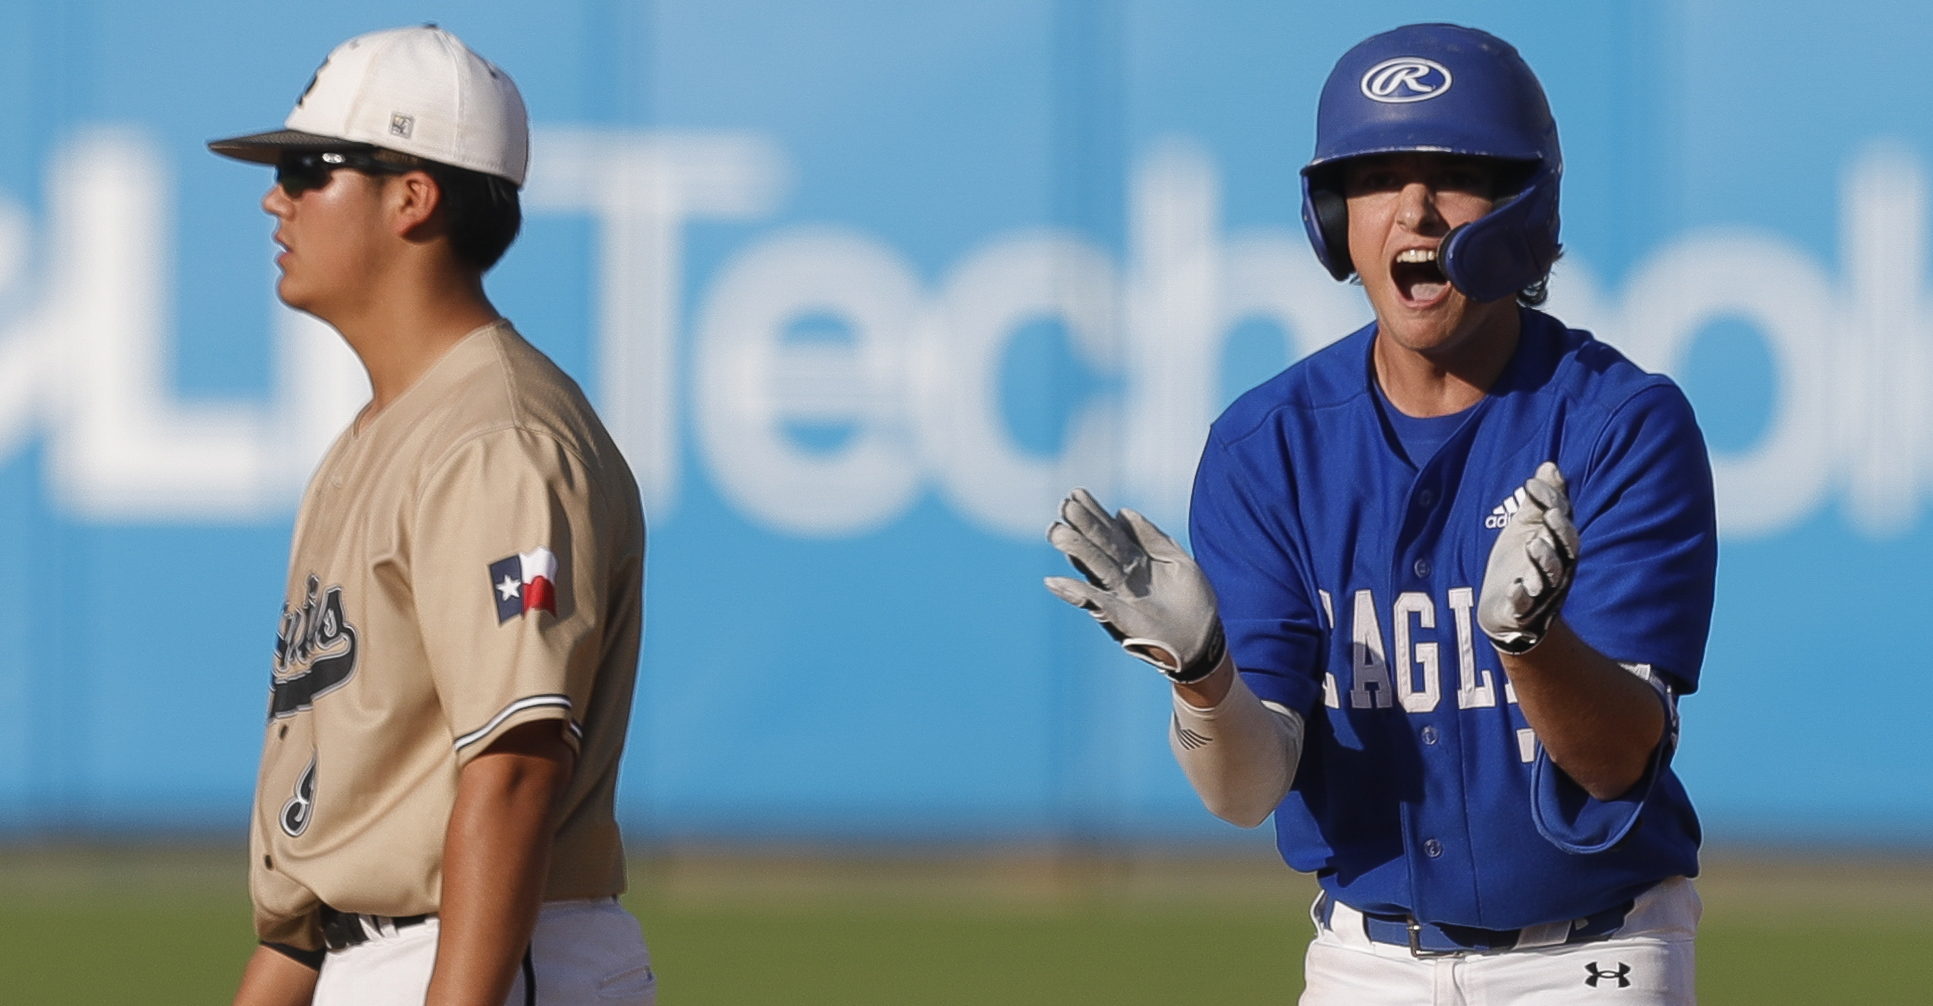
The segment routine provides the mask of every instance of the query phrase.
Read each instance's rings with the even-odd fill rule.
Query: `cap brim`
[[[302,131],[283,129],[208,142],[207,146],[214,153],[242,161],[272,165],[278,163],[282,154],[291,151],[360,149],[371,145]]]

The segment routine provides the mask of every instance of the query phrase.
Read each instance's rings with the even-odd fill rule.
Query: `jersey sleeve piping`
[[[1657,688],[1668,718],[1665,728],[1651,752],[1641,777],[1623,794],[1604,801],[1592,796],[1562,770],[1540,744],[1531,772],[1532,820],[1539,834],[1557,848],[1571,855],[1589,855],[1612,849],[1636,828],[1659,780],[1664,777],[1677,744],[1677,723],[1675,703],[1669,691],[1647,676],[1646,681]]]
[[[568,715],[572,710],[572,703],[568,696],[561,694],[541,694],[520,698],[510,703],[479,728],[455,738],[453,749],[459,751],[489,736],[513,717],[528,710],[558,708],[564,710],[566,726],[574,742],[582,739],[582,727]]]

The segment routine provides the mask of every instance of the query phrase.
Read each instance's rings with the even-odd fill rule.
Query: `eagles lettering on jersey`
[[[1352,675],[1345,693],[1333,672],[1324,672],[1322,703],[1329,709],[1377,709],[1395,708],[1411,715],[1435,714],[1444,703],[1445,688],[1442,652],[1448,641],[1438,635],[1437,603],[1428,593],[1413,591],[1399,594],[1389,615],[1394,647],[1388,647],[1373,590],[1356,590],[1349,633]],[[1446,600],[1455,632],[1456,687],[1449,694],[1458,710],[1495,708],[1498,704],[1497,670],[1479,665],[1479,655],[1494,653],[1486,646],[1480,649],[1473,619],[1477,590],[1468,586],[1449,589]],[[1515,727],[1517,761],[1532,764],[1539,752],[1534,731],[1526,725]],[[1328,590],[1318,590],[1328,628],[1335,631],[1332,596]],[[1506,677],[1501,698],[1510,706],[1519,704],[1515,690]],[[1424,727],[1426,743],[1435,736],[1433,727]],[[1650,681],[1648,667],[1643,673],[1633,670]]]
[[[272,676],[270,719],[291,715],[310,708],[317,697],[339,687],[354,675],[357,653],[357,632],[344,618],[341,586],[332,586],[318,599],[320,579],[312,574],[307,578],[305,599],[300,609],[291,609],[285,601],[280,622]]]
[[[1415,591],[1400,593],[1391,610],[1391,628],[1395,643],[1393,651],[1386,648],[1374,592],[1365,588],[1354,592],[1353,623],[1350,627],[1353,677],[1347,696],[1351,708],[1389,708],[1393,695],[1402,710],[1415,714],[1434,712],[1442,701],[1442,639],[1436,639],[1438,603],[1428,593]],[[1446,600],[1454,624],[1458,683],[1454,695],[1457,709],[1486,708],[1497,705],[1494,669],[1479,667],[1474,616],[1476,589],[1466,586],[1449,589]],[[1343,699],[1330,674],[1322,699],[1327,707],[1341,709]],[[1319,591],[1333,631],[1333,606],[1328,590]],[[1516,704],[1515,693],[1506,680],[1506,701]],[[1395,653],[1394,664],[1385,654]]]

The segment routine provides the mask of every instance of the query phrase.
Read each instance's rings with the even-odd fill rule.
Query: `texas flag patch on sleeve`
[[[529,611],[542,610],[556,615],[555,584],[557,561],[553,551],[541,546],[531,551],[510,556],[489,564],[489,574],[500,625]]]

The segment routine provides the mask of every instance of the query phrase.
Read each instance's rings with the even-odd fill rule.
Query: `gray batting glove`
[[[1534,476],[1513,494],[1516,507],[1495,542],[1489,557],[1477,611],[1479,625],[1500,650],[1517,655],[1539,644],[1562,605],[1573,578],[1579,551],[1579,535],[1572,521],[1566,481],[1554,462],[1543,462]]]
[[[1084,489],[1077,488],[1060,506],[1060,519],[1047,530],[1048,539],[1086,578],[1086,583],[1066,577],[1046,577],[1047,589],[1069,603],[1087,610],[1128,652],[1151,664],[1177,683],[1188,684],[1209,677],[1225,656],[1226,646],[1214,591],[1200,568],[1175,541],[1139,513],[1124,508],[1114,517]]]

